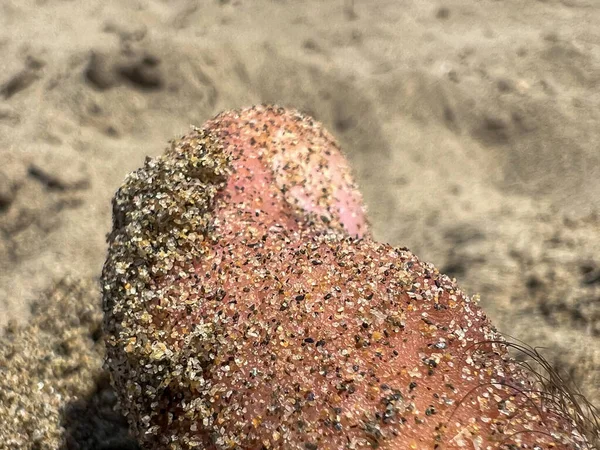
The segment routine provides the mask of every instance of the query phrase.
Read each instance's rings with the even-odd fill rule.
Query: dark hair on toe
[[[504,334],[507,339],[482,341],[471,344],[468,348],[490,344],[498,344],[507,348],[519,366],[523,368],[531,377],[534,388],[521,390],[514,386],[510,386],[523,395],[527,395],[527,401],[532,403],[536,410],[550,409],[574,424],[577,431],[587,439],[586,446],[588,450],[600,449],[600,410],[587,399],[570,376],[552,365],[539,351],[540,347],[533,347],[518,339]],[[536,394],[534,398],[528,397],[527,393]]]

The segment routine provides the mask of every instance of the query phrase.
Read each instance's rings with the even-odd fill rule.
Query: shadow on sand
[[[102,372],[95,384],[95,388],[90,395],[67,404],[62,414],[61,424],[64,429],[65,437],[63,446],[60,450],[141,450],[133,438],[129,436],[127,421],[115,408],[117,404],[117,398],[109,382],[109,376],[107,372]]]

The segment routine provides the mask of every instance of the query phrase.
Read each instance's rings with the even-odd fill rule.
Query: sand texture
[[[376,240],[404,246],[457,280],[468,294],[480,293],[482,306],[501,331],[534,346],[559,369],[566,372],[595,405],[600,405],[600,66],[600,4],[596,0],[494,1],[358,0],[352,1],[183,0],[85,1],[27,0],[0,2],[0,327],[10,325],[1,339],[0,375],[3,399],[14,399],[0,410],[1,448],[72,448],[111,449],[136,448],[124,435],[123,421],[110,413],[115,400],[101,369],[103,349],[95,328],[100,316],[99,276],[106,254],[106,235],[112,226],[110,200],[128,172],[142,166],[145,157],[161,155],[168,142],[225,109],[266,102],[292,106],[315,116],[334,134],[348,156],[367,205]]]

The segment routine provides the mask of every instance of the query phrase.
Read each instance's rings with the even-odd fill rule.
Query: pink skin
[[[135,432],[149,449],[170,443],[183,449],[187,438],[208,449],[226,448],[345,449],[350,448],[411,449],[533,449],[578,449],[571,422],[552,406],[542,406],[526,375],[508,356],[504,345],[489,341],[501,340],[481,309],[460,291],[455,283],[407,251],[371,241],[361,195],[350,177],[349,166],[332,137],[316,122],[293,111],[269,107],[256,107],[222,114],[204,125],[230,160],[230,172],[211,212],[213,232],[198,245],[202,257],[185,253],[173,274],[155,279],[156,285],[171,288],[178,294],[151,301],[145,306],[153,325],[142,324],[142,329],[160,330],[170,351],[177,355],[188,349],[203,358],[202,384],[181,372],[161,397],[151,399],[153,411],[130,399],[138,385],[124,375],[128,371],[139,374],[139,366],[147,364],[147,357],[116,337],[107,348],[117,363],[114,373]],[[203,419],[179,420],[186,406],[197,399],[206,405]],[[190,330],[209,326],[213,337],[190,342]],[[142,316],[136,312],[116,322],[133,328]],[[152,424],[166,440],[161,444],[147,429]],[[192,143],[183,152],[190,159],[195,148]],[[177,307],[183,292],[188,308]],[[179,278],[181,272],[195,274]],[[107,304],[120,302],[109,297]]]
[[[261,109],[224,113],[206,124],[206,128],[216,133],[225,145],[225,151],[233,156],[232,167],[233,173],[223,194],[230,205],[238,205],[245,201],[248,212],[261,208],[265,214],[263,220],[265,224],[279,223],[291,227],[290,214],[295,217],[294,222],[307,220],[314,226],[323,227],[322,216],[334,221],[328,228],[341,230],[348,235],[362,237],[368,233],[368,225],[361,195],[352,179],[349,166],[332,136],[319,124],[310,120],[302,120],[286,112],[282,114],[267,114]],[[252,190],[252,194],[247,193],[246,189]]]

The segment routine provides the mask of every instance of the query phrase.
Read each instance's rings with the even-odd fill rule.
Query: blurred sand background
[[[402,245],[456,277],[468,294],[480,293],[483,306],[501,331],[537,347],[558,368],[567,372],[595,404],[600,405],[600,26],[600,3],[596,0],[354,0],[247,0],[134,0],[128,1],[0,0],[0,325],[29,322],[32,301],[67,297],[97,315],[101,303],[96,283],[105,255],[105,236],[111,226],[111,197],[128,172],[140,166],[146,156],[160,155],[168,141],[223,110],[266,101],[296,107],[324,122],[346,150],[366,200],[377,239]],[[80,287],[74,292],[57,283],[67,275]],[[85,360],[98,372],[101,349]],[[70,310],[65,310],[47,316],[69,318]]]

